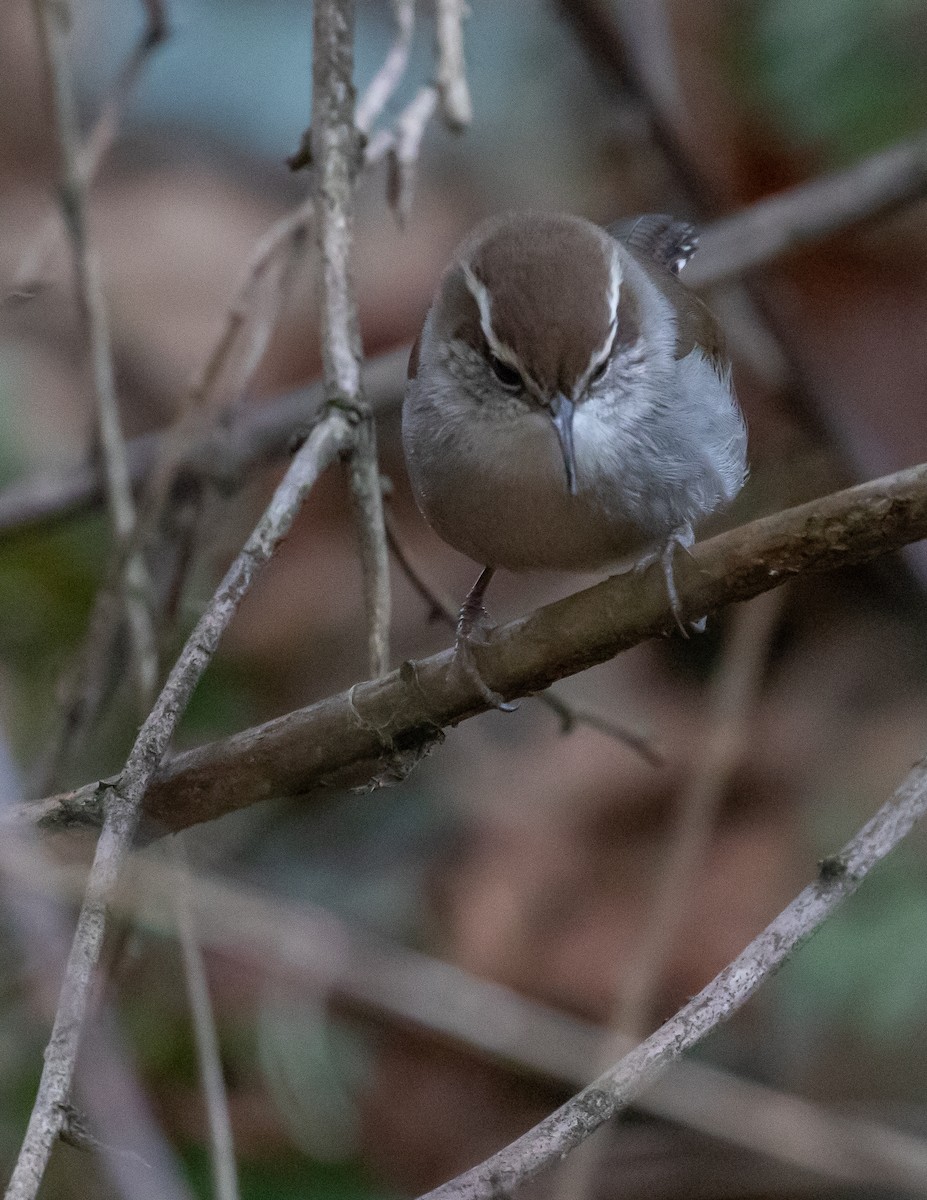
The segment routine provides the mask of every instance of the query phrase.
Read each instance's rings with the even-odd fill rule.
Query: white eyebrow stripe
[[[587,367],[581,376],[578,391],[584,390],[592,374],[611,354],[618,328],[618,307],[620,296],[620,288],[623,275],[617,251],[613,251],[609,264],[609,280],[606,296],[606,306],[610,321],[608,331],[602,345],[592,351]]]
[[[492,327],[491,318],[492,301],[487,287],[476,275],[468,263],[463,263],[463,269],[465,282],[479,308],[481,329],[492,352],[495,356],[521,371],[521,365],[514,353],[498,339]]]
[[[617,329],[620,291],[623,275],[620,259],[616,247],[612,247],[609,265],[609,283],[606,298],[607,312],[612,324],[613,329]]]

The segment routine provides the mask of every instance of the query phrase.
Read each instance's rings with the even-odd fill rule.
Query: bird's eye
[[[590,383],[594,384],[600,381],[606,373],[609,364],[608,359],[605,359],[595,370],[590,377]]]
[[[523,379],[517,370],[494,355],[490,355],[489,360],[490,366],[498,381],[508,390],[520,390],[523,386]]]

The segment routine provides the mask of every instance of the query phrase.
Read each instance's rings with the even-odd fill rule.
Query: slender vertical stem
[[[80,139],[66,39],[66,26],[70,19],[68,6],[48,0],[33,0],[36,23],[47,65],[55,129],[61,160],[60,203],[72,254],[81,327],[89,352],[110,517],[117,543],[127,544],[135,527],[135,511],[127,453],[117,401],[109,326],[97,255],[88,233],[85,186],[80,160]],[[140,690],[144,693],[153,691],[157,678],[157,646],[146,597],[149,590],[147,572],[140,552],[128,557],[122,579],[125,606],[133,645]]]
[[[177,871],[172,897],[183,963],[187,995],[193,1021],[199,1072],[203,1087],[210,1132],[211,1160],[215,1200],[238,1200],[239,1195],[233,1135],[217,1033],[203,957],[189,901],[189,867],[181,836],[176,841],[173,856]]]
[[[318,0],[314,3],[312,114],[311,144],[316,204],[316,233],[320,259],[319,282],[322,352],[328,402],[347,411],[355,425],[354,443],[349,456],[349,474],[357,522],[367,622],[370,671],[373,678],[385,674],[389,664],[390,589],[388,556],[373,413],[362,392],[360,372],[361,349],[358,316],[351,271],[355,179],[362,160],[361,142],[354,124],[353,49],[355,22],[355,0]]]

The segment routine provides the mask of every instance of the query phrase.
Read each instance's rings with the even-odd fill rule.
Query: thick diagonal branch
[[[449,649],[258,727],[178,756],[161,771],[145,803],[149,834],[177,830],[272,797],[303,795],[324,784],[369,782],[396,758],[408,763],[440,738],[443,728],[487,709],[486,701],[464,674],[452,670],[454,651]],[[769,590],[795,576],[864,563],[927,536],[927,465],[922,465],[756,521],[696,545],[690,557],[680,555],[676,566],[683,619],[695,619]],[[534,693],[651,638],[676,628],[659,571],[617,576],[497,628],[479,652],[480,670],[488,686],[508,700]],[[99,784],[31,804],[19,816],[52,827],[100,823]]]

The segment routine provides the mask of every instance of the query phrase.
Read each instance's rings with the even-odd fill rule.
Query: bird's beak
[[[566,472],[567,487],[570,495],[577,495],[576,463],[573,436],[573,421],[575,404],[560,392],[552,398],[549,409],[552,420],[560,445]]]

